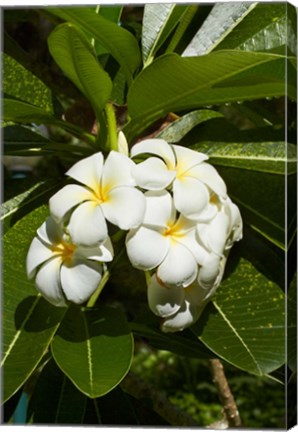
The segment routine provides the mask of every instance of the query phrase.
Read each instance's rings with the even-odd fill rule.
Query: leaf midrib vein
[[[94,385],[93,378],[93,371],[92,352],[90,338],[89,329],[88,331],[88,326],[85,315],[83,313],[83,321],[85,329],[86,335],[87,358],[88,368],[89,377],[90,385],[90,392],[92,395],[93,391],[93,387]]]
[[[30,318],[34,310],[38,303],[41,298],[41,296],[42,295],[38,294],[36,299],[29,310],[27,315],[23,322],[20,328],[16,333],[5,354],[1,362],[1,366],[2,368],[6,360],[12,351],[23,331],[26,324]]]
[[[262,375],[262,371],[259,366],[257,362],[254,357],[249,348],[244,341],[240,335],[237,331],[233,326],[229,319],[226,316],[216,302],[217,301],[213,301],[213,304],[221,315],[224,320],[231,329],[232,331],[240,341],[247,352],[251,358],[256,367],[259,374]]]

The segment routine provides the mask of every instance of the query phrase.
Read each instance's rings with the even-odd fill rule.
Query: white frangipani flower
[[[126,247],[128,256],[133,266],[139,269],[145,270],[149,270],[157,268],[157,276],[162,282],[170,285],[187,286],[196,279],[198,271],[198,263],[202,265],[208,257],[208,253],[198,242],[196,238],[196,223],[180,215],[176,221],[176,210],[170,193],[166,191],[149,191],[144,194],[146,198],[146,210],[143,222],[140,227],[129,232],[126,239]]]
[[[102,277],[102,266],[101,262],[108,262],[113,260],[113,250],[111,242],[109,238],[102,244],[96,247],[83,247],[71,242],[68,235],[66,235],[61,226],[54,221],[50,216],[37,231],[37,236],[33,239],[28,252],[26,264],[27,270],[27,274],[30,279],[35,278],[36,289],[51,303],[56,306],[67,306],[67,301],[73,302],[79,304],[83,303],[91,296],[98,286]]]
[[[108,235],[106,219],[113,224],[117,225],[120,229],[127,230],[138,226],[142,221],[145,209],[145,200],[142,192],[135,188],[136,184],[130,173],[135,163],[128,157],[112,150],[104,163],[103,155],[99,152],[78,162],[65,173],[82,184],[80,185],[74,184],[66,185],[51,198],[49,203],[52,216],[59,222],[69,217],[68,229],[72,239],[75,243],[83,245],[93,245],[104,241]]]
[[[226,185],[213,166],[205,162],[209,158],[205,154],[177,145],[171,145],[162,139],[147,139],[136,144],[132,147],[131,152],[132,157],[147,153],[155,155],[138,164],[133,168],[132,173],[138,186],[148,190],[162,190],[169,187],[172,183],[173,191],[173,195],[176,209],[187,218],[200,221],[209,220],[215,215],[216,209],[212,202],[212,194],[215,194],[222,198],[226,198]]]
[[[238,208],[228,197],[224,200],[217,202],[218,211],[215,217],[208,223],[197,223],[197,233],[201,243],[210,254],[203,264],[199,271],[198,278],[198,283],[205,288],[217,287],[221,281],[223,275],[227,257],[229,251],[235,241],[239,241],[242,237],[242,219]]]
[[[184,288],[176,286],[172,287],[165,285],[157,278],[156,273],[151,277],[151,281],[148,286],[147,293],[149,307],[153,313],[163,319],[161,327],[162,331],[169,332],[181,331],[196,322],[214,291],[215,290],[207,290],[201,287],[198,283],[194,283]]]

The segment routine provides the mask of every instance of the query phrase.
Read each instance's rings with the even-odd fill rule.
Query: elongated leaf
[[[42,149],[46,144],[50,144],[51,142],[49,139],[39,133],[37,133],[31,129],[17,125],[13,126],[8,126],[3,129],[3,135],[4,153],[12,155],[17,154],[19,155],[28,152],[25,154],[37,155],[42,153]]]
[[[290,31],[287,14],[287,3],[280,3],[270,4],[254,2],[216,3],[211,12],[188,46],[184,51],[183,56],[187,56],[204,55],[214,50],[223,49],[240,49],[250,51],[260,51],[271,50],[278,47],[285,47],[288,42],[292,42],[288,32]]]
[[[295,53],[295,43],[292,38],[296,36],[291,28],[290,24],[288,11],[290,6],[285,3],[267,4],[257,3],[256,7],[252,10],[234,32],[231,32],[221,43],[217,45],[216,49],[220,49],[235,48],[248,51],[259,51],[272,50],[280,48],[282,53],[286,51],[286,47],[289,43],[293,53]]]
[[[55,28],[48,39],[49,49],[51,54],[57,63],[65,73],[75,84],[91,103],[95,111],[103,110],[110,96],[112,89],[112,83],[110,77],[101,67],[97,61],[91,45],[85,37],[83,33],[79,32],[76,28],[69,24],[63,24]]]
[[[191,147],[208,155],[212,164],[223,166],[235,167],[243,169],[285,175],[285,173],[291,174],[296,172],[296,146],[292,144],[287,144],[283,142],[234,143],[204,142]]]
[[[28,249],[37,229],[42,223],[48,213],[47,207],[40,207],[21,220],[4,236],[3,243],[3,318],[2,323],[3,337],[1,366],[4,380],[3,393],[3,401],[9,399],[29,377],[46,351],[53,336],[65,312],[65,308],[55,308],[38,295],[32,282],[29,282],[26,275],[25,264]]]
[[[227,185],[229,194],[232,199],[240,208],[244,221],[251,226],[262,235],[281,249],[285,249],[285,180],[284,176],[263,172],[256,172],[249,170],[244,170],[221,166],[217,166],[218,170],[225,181]],[[295,199],[295,191],[292,187],[296,180],[296,175],[289,175],[287,179],[289,183],[289,200]],[[295,219],[295,210],[292,209],[289,215],[289,220]],[[293,225],[289,234],[290,239],[294,235],[295,229],[295,225]]]
[[[118,62],[121,66],[128,82],[131,83],[133,75],[136,70],[139,66],[141,61],[140,51],[136,40],[133,35],[126,30],[120,27],[115,23],[108,20],[88,9],[82,8],[74,8],[48,8],[48,11],[71,23],[79,26],[83,31],[87,32],[102,44],[108,51]]]
[[[9,122],[29,124],[34,123],[38,125],[44,124],[47,125],[55,125],[60,127],[89,144],[93,145],[95,140],[94,136],[84,131],[71,123],[64,121],[49,114],[44,111],[38,107],[24,102],[9,98],[5,98],[2,105],[3,109],[3,117],[4,121]]]
[[[212,304],[205,310],[204,314],[194,329],[195,333],[203,343],[207,345],[215,354],[239,368],[257,375],[266,375],[285,363],[285,297],[279,287],[265,277],[248,261],[241,258],[236,267],[221,285]]]
[[[198,110],[189,113],[180,118],[172,123],[166,128],[156,136],[165,140],[170,143],[176,143],[180,141],[185,135],[197,125],[214,118],[222,117],[222,114],[215,111],[209,110]]]
[[[85,395],[80,392],[63,373],[57,366],[53,360],[50,360],[48,364],[44,367],[39,376],[32,396],[30,400],[28,409],[27,420],[33,422],[33,424],[50,424],[54,425],[61,424],[77,425],[82,424],[85,413],[87,399]]]
[[[123,8],[124,7],[120,5],[108,6],[104,6],[106,5],[101,6],[97,5],[94,10],[94,12],[98,14],[102,17],[108,20],[117,24],[119,24],[120,19]],[[107,49],[104,47],[97,41],[93,38],[92,37],[92,41],[94,44],[94,48],[97,56],[98,56],[109,53]]]
[[[283,56],[263,53],[255,53],[235,51],[218,51],[205,56],[193,58],[182,58],[174,54],[165,55],[160,57],[138,75],[128,94],[128,109],[131,120],[125,131],[130,139],[145,129],[156,120],[164,116],[171,111],[180,111],[199,107],[236,101],[258,99],[271,96],[280,96],[285,94],[285,60]],[[293,67],[288,66],[288,95],[292,98],[296,98],[295,81],[296,74]]]
[[[3,64],[3,78],[2,89],[3,93],[10,96],[39,107],[49,114],[53,113],[52,98],[52,94],[50,89],[34,75],[14,59],[3,52],[2,56]]]
[[[30,212],[35,208],[43,204],[48,200],[51,195],[53,195],[58,188],[61,187],[61,181],[57,180],[50,179],[33,185],[32,187],[7,201],[1,204],[0,209],[0,220],[3,224],[4,230],[8,230],[12,226],[22,217],[26,214]]]
[[[28,123],[45,124],[55,124],[56,120],[54,116],[49,113],[38,107],[25,102],[8,98],[3,99],[3,116],[4,120],[10,122],[23,123],[30,124]]]
[[[144,12],[142,30],[142,42],[143,62],[147,65],[151,63],[156,52],[175,27],[189,6],[185,5],[180,5],[168,3],[162,4],[156,4],[152,3],[150,4],[146,4],[144,8]]]
[[[205,21],[183,53],[185,57],[207,54],[217,47],[225,38],[228,34],[234,30],[239,28],[243,22],[243,20],[257,7],[257,2],[237,2],[233,3],[229,2],[224,4],[220,3],[215,4]]]
[[[124,377],[128,371],[132,360],[133,350],[133,339],[124,315],[121,311],[111,308],[102,307],[89,309],[70,308],[52,343],[52,351],[55,361],[72,382],[85,394],[92,398],[102,396],[114,388]]]

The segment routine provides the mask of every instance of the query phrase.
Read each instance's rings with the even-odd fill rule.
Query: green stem
[[[144,274],[145,272],[145,276],[147,287],[148,287],[151,282],[151,276],[149,271],[145,271]]]
[[[108,134],[109,149],[112,150],[118,151],[118,140],[117,123],[114,109],[112,104],[111,103],[107,103],[105,108],[106,118],[107,118]]]
[[[94,307],[95,304],[104,287],[108,281],[110,277],[110,272],[107,270],[104,274],[98,287],[91,297],[90,298],[87,304],[87,307]]]

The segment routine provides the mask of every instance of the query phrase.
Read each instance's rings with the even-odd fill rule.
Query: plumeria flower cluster
[[[147,139],[132,146],[130,158],[127,153],[124,136],[119,134],[119,152],[111,151],[106,159],[99,152],[76,163],[66,174],[76,182],[65,186],[52,197],[49,202],[50,216],[39,229],[30,247],[27,258],[27,275],[35,279],[36,287],[48,301],[57,306],[66,306],[68,302],[83,303],[94,293],[100,283],[104,267],[113,260],[114,253],[109,231],[110,224],[128,232],[125,241],[127,254],[133,267],[150,272],[151,278],[147,290],[149,308],[161,318],[163,331],[176,331],[184,329],[194,323],[222,280],[227,256],[232,245],[242,237],[242,220],[238,208],[228,197],[225,183],[214,168],[206,162],[209,156],[177,145],[172,145],[161,139]]]

